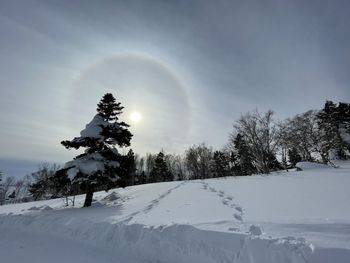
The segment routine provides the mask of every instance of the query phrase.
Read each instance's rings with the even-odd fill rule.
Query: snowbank
[[[302,162],[298,162],[296,165],[296,167],[302,170],[310,170],[315,169],[332,168],[329,166],[324,164],[313,162],[309,162],[306,161]]]
[[[220,178],[182,182],[171,182],[141,185],[119,189],[115,189],[108,193],[103,191],[94,193],[94,207],[81,209],[85,195],[77,196],[75,203],[77,208],[66,208],[63,201],[59,199],[0,206],[0,250],[1,258],[14,262],[22,262],[20,255],[29,258],[34,262],[46,262],[55,263],[46,252],[50,251],[51,255],[60,255],[54,251],[71,251],[77,258],[68,262],[100,263],[179,262],[236,262],[240,263],[255,262],[275,262],[346,263],[350,262],[350,212],[349,205],[350,161],[338,162],[339,169],[323,166],[303,171],[281,172],[269,175]],[[91,249],[95,252],[90,261],[85,258],[78,258],[79,254],[90,255]],[[34,255],[44,244],[46,257]],[[11,240],[9,245],[2,237],[6,234]],[[79,252],[73,252],[68,246],[74,246]],[[313,244],[314,250],[311,254],[309,242]]]
[[[279,263],[283,262],[298,263],[306,262],[305,258],[310,257],[311,249],[303,240],[290,239],[260,239],[246,234],[218,232],[198,229],[190,225],[173,225],[155,228],[137,224],[128,225],[123,223],[113,224],[105,222],[82,221],[65,216],[61,213],[45,211],[41,214],[21,216],[22,215],[0,216],[0,230],[8,232],[9,230],[38,233],[55,236],[85,243],[87,245],[95,244],[99,248],[109,249],[115,252],[118,259],[124,262],[151,262],[174,263],[189,262],[212,263],[225,262],[248,263],[256,262],[263,263]]]

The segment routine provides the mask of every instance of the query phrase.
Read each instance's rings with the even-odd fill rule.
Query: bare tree
[[[308,111],[308,112],[298,115],[291,119],[287,119],[285,125],[285,129],[286,133],[284,137],[284,140],[288,148],[295,148],[302,157],[303,160],[308,161],[313,161],[312,153],[314,149],[315,138],[317,137],[317,124],[314,118],[315,116],[314,111]]]
[[[191,179],[200,179],[209,178],[210,176],[210,167],[213,156],[213,150],[207,146],[203,143],[202,144],[193,146],[188,149],[185,154],[185,163]]]
[[[261,113],[256,110],[243,115],[234,125],[235,131],[231,135],[230,139],[233,140],[238,132],[243,136],[248,145],[253,156],[253,163],[259,173],[269,173],[270,169],[271,159],[275,158],[275,153],[281,139],[281,135],[279,132],[278,125],[274,122],[273,117],[273,111],[268,111],[265,113]]]
[[[153,155],[149,153],[147,153],[145,159],[145,172],[147,177],[149,177],[150,174],[153,168],[155,159],[156,157],[156,155]]]
[[[324,164],[330,163],[330,153],[332,149],[332,145],[326,142],[324,138],[325,136],[325,131],[319,127],[318,111],[311,110],[301,114],[297,115],[293,118],[287,120],[286,127],[287,132],[284,139],[289,148],[295,148],[301,156],[303,160],[308,161],[313,161],[316,159],[320,159]]]
[[[5,197],[8,196],[8,195],[10,191],[12,186],[13,187],[14,185],[16,180],[15,179],[13,176],[8,176],[10,177],[6,177],[6,178],[3,185]]]
[[[30,175],[32,181],[29,187],[29,191],[30,191],[35,200],[46,199],[50,198],[57,195],[57,190],[54,184],[55,184],[54,180],[53,179],[56,173],[60,168],[57,164],[53,164],[51,165],[47,163],[42,163],[44,164],[39,165],[38,170]]]
[[[183,158],[179,155],[177,155],[169,154],[165,156],[165,161],[169,170],[173,175],[174,176],[174,180],[184,180],[185,178],[185,167]]]
[[[11,176],[3,178],[1,173],[0,178],[0,206],[8,201],[6,201],[10,195],[14,198],[16,197],[16,192],[14,188],[16,183],[15,177]],[[10,191],[12,191],[11,195],[10,192]]]

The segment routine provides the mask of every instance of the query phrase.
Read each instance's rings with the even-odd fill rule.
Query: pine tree
[[[321,157],[324,164],[330,162],[331,154],[332,151],[335,151],[337,157],[343,157],[345,153],[346,148],[346,144],[342,138],[339,130],[340,126],[344,121],[344,116],[346,119],[346,114],[344,115],[344,104],[339,108],[336,104],[331,101],[327,101],[323,109],[317,114],[319,127],[320,131],[320,137]]]
[[[350,104],[348,103],[344,103],[340,102],[338,105],[338,108],[337,113],[338,113],[337,117],[337,121],[340,123],[346,124],[350,124]]]
[[[235,176],[238,175],[242,175],[241,167],[239,161],[238,157],[236,152],[232,151],[230,154],[230,167],[231,174]]]
[[[129,125],[119,121],[118,117],[122,112],[123,107],[117,102],[111,93],[107,93],[103,97],[98,105],[97,110],[98,113],[91,122],[87,124],[85,129],[80,132],[80,137],[76,137],[70,141],[63,141],[60,143],[68,149],[75,148],[73,149],[85,148],[84,153],[75,157],[73,161],[68,162],[62,170],[58,171],[57,175],[66,175],[73,184],[77,184],[86,194],[84,207],[91,206],[94,189],[103,189],[107,190],[116,185],[121,169],[122,156],[117,151],[116,146],[123,147],[130,146],[130,142],[132,135],[128,129]]]
[[[288,155],[289,159],[288,157],[289,162],[293,168],[296,164],[302,160],[302,159],[301,155],[300,155],[295,147],[294,147],[288,150]]]
[[[222,177],[229,176],[230,174],[230,158],[223,152],[219,151],[215,151],[213,155],[213,158],[211,167],[212,177]]]
[[[153,168],[151,172],[150,173],[150,181],[153,182],[171,181],[173,180],[172,175],[169,171],[166,163],[164,159],[164,155],[163,152],[159,152],[159,153],[155,159]]]
[[[120,180],[124,182],[122,183],[126,186],[133,185],[135,184],[136,164],[135,161],[135,157],[134,153],[132,149],[130,149],[127,154],[127,155],[123,157],[121,164],[121,167],[123,170],[122,174],[120,175],[121,179]]]
[[[110,93],[106,93],[98,104],[96,109],[99,115],[108,121],[117,121],[118,119],[118,114],[119,116],[124,108],[119,101],[117,104],[115,97]]]
[[[282,170],[280,169],[284,168],[282,166],[277,159],[275,154],[271,152],[266,152],[264,155],[266,159],[265,163],[266,162],[270,171]]]
[[[253,159],[248,146],[243,136],[239,133],[235,136],[234,143],[234,147],[236,152],[235,152],[234,156],[236,160],[236,162],[235,169],[237,173],[236,175],[248,175],[252,174],[257,171],[256,170],[253,164]]]
[[[147,182],[147,177],[145,173],[145,171],[140,171],[142,172],[138,173],[137,178],[138,178],[137,183],[140,184],[146,184]]]

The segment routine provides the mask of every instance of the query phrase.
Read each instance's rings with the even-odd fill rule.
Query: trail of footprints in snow
[[[243,221],[243,208],[233,202],[233,197],[228,195],[226,195],[224,191],[219,191],[212,187],[210,187],[208,183],[202,181],[201,183],[203,184],[203,189],[204,189],[216,194],[218,197],[222,198],[222,204],[231,208],[235,210],[234,211],[233,217],[237,220],[241,222]]]
[[[159,196],[158,198],[152,200],[146,207],[139,211],[137,211],[129,215],[128,215],[126,219],[119,221],[122,222],[127,222],[131,221],[134,217],[140,214],[146,214],[152,210],[155,206],[159,204],[159,202],[167,196],[173,191],[184,185],[186,183],[185,181],[181,183],[172,188],[171,188],[167,191]]]

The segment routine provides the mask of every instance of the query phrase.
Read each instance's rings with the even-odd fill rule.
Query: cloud
[[[134,140],[141,152],[161,150],[181,152],[186,145],[206,141],[218,148],[225,144],[233,121],[242,113],[257,107],[262,110],[273,109],[281,119],[312,108],[321,108],[326,98],[338,101],[349,101],[350,64],[349,53],[350,40],[348,27],[350,20],[347,11],[350,4],[346,1],[334,1],[327,3],[316,1],[217,1],[55,1],[13,1],[3,3],[0,12],[0,35],[5,36],[0,43],[0,83],[1,87],[0,108],[0,158],[38,159],[48,157],[52,160],[63,161],[69,159],[74,153],[66,151],[58,142],[76,135],[93,116],[97,102],[106,90],[114,90],[128,111],[142,104],[142,109],[159,118],[148,127],[139,128],[142,132],[135,131]],[[127,52],[142,54],[153,59],[171,71],[172,77],[154,67],[129,61],[107,64],[92,72],[91,76],[81,77],[81,73],[99,61]],[[176,85],[183,86],[186,97],[177,91]],[[187,136],[177,132],[180,127],[185,128]],[[190,123],[182,125],[188,118]],[[152,110],[159,107],[157,114]],[[132,85],[139,86],[133,90]]]

